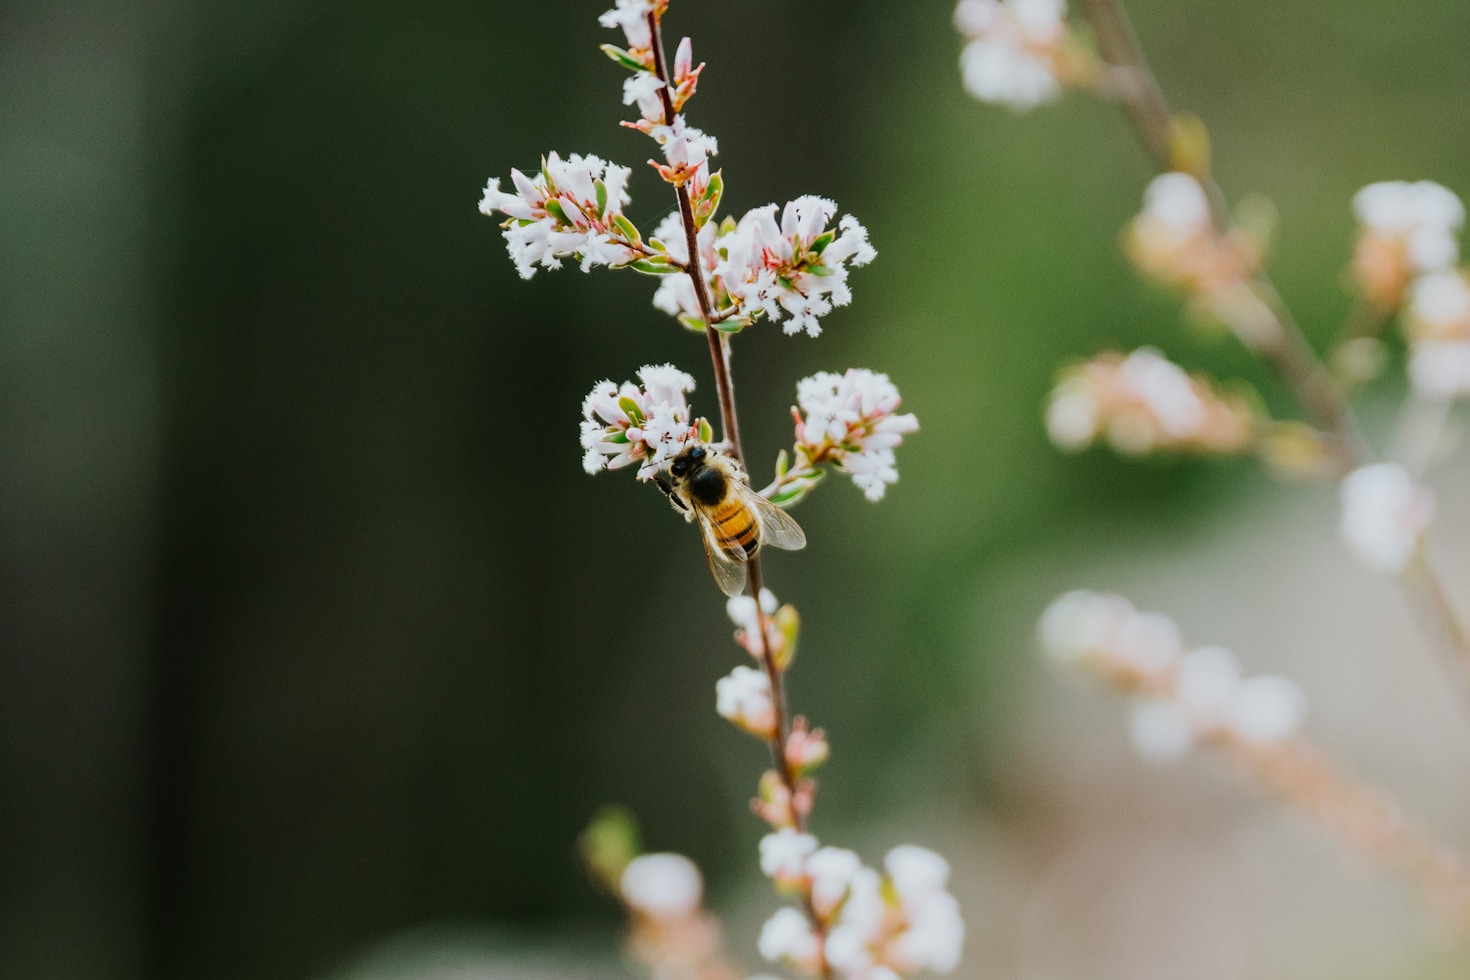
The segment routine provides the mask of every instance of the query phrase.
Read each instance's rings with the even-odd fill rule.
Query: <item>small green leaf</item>
[[[715,324],[716,329],[723,333],[731,335],[737,334],[750,324],[744,317],[733,317]]]
[[[652,275],[667,275],[676,273],[681,271],[667,260],[659,259],[655,260],[642,259],[629,263],[630,267],[642,273]]]
[[[571,224],[559,201],[555,199],[549,198],[545,203],[544,207],[547,212],[552,215],[562,224]]]
[[[713,431],[710,423],[706,418],[700,417],[697,422],[698,436],[701,442],[708,443],[713,442]]]
[[[618,399],[618,406],[627,414],[635,426],[642,426],[644,422],[644,416],[639,406],[630,397],[623,396]]]
[[[784,641],[780,648],[780,656],[776,658],[776,667],[783,671],[790,667],[795,658],[800,628],[800,620],[796,609],[788,604],[779,607],[773,618],[774,622]]]
[[[678,322],[690,330],[697,333],[703,333],[706,329],[703,320],[686,313],[680,313],[677,317]]]
[[[605,183],[601,178],[594,181],[597,209],[597,216],[602,217],[606,211],[608,200],[608,192]]]
[[[810,250],[816,254],[821,255],[825,250],[835,239],[835,232],[829,230],[825,232],[813,241]]]
[[[624,869],[642,851],[636,822],[628,811],[618,806],[605,806],[598,811],[578,839],[577,848],[589,874],[598,885],[615,894],[619,892],[619,880]]]
[[[789,458],[786,450],[782,449],[778,454],[775,471],[777,480],[782,481],[788,472],[789,462]]]
[[[817,263],[807,264],[806,271],[811,274],[820,277],[828,276],[833,273],[829,267]]]
[[[625,50],[611,44],[604,44],[599,47],[610,59],[633,71],[647,70],[644,64]]]
[[[626,240],[632,243],[637,243],[641,242],[641,236],[639,231],[635,225],[625,216],[621,214],[614,214],[611,219],[613,223],[623,235]]]

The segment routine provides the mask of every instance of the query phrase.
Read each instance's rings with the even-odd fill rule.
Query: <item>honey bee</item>
[[[806,546],[805,534],[795,520],[751,488],[739,463],[715,449],[696,442],[681,451],[671,462],[667,482],[661,475],[655,480],[686,520],[698,522],[709,566],[719,587],[728,597],[742,594],[747,578],[747,563],[763,544],[786,550],[798,550]]]

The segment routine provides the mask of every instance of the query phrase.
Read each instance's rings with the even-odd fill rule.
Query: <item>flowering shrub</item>
[[[821,335],[824,318],[853,299],[848,274],[876,258],[865,227],[826,198],[810,195],[754,208],[739,217],[717,217],[725,192],[723,174],[710,168],[718,141],[690,124],[684,112],[703,74],[685,37],[668,63],[660,35],[668,0],[619,0],[599,21],[622,32],[623,45],[603,45],[604,53],[628,71],[622,101],[638,113],[624,125],[648,135],[660,147],[651,169],[672,189],[678,207],[645,236],[629,214],[629,169],[589,155],[547,155],[538,174],[511,173],[512,192],[489,180],[480,210],[500,220],[509,253],[523,278],[571,258],[583,268],[626,268],[658,278],[652,305],[705,338],[714,374],[720,431],[690,408],[694,377],[671,364],[643,366],[636,382],[598,381],[583,401],[580,429],[583,468],[589,473],[634,467],[637,480],[656,484],[685,518],[697,522],[716,582],[732,596],[727,605],[738,645],[752,658],[715,683],[717,714],[769,745],[774,766],[759,777],[753,811],[771,830],[760,843],[759,866],[795,904],[779,909],[762,928],[756,947],[766,959],[807,975],[885,980],[956,967],[965,928],[947,886],[949,867],[937,854],[908,844],[888,852],[884,874],[864,866],[854,852],[820,845],[806,825],[817,794],[812,774],[831,754],[825,732],[787,714],[784,679],[796,652],[800,617],[764,587],[763,546],[801,548],[806,536],[781,510],[805,498],[829,469],[847,474],[870,501],[881,500],[898,478],[895,450],[918,426],[888,376],[864,370],[817,374],[797,382],[793,449],[777,455],[775,481],[759,492],[748,486],[728,354],[732,337],[764,321],[781,324],[784,334]],[[627,819],[613,814],[596,820],[582,840],[592,877],[620,899],[630,919],[629,953],[657,976],[721,978],[735,975],[720,945],[718,923],[701,906],[701,876],[689,860],[673,854],[640,854]]]

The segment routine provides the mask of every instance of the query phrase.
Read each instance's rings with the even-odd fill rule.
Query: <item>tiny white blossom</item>
[[[921,900],[904,903],[909,926],[893,940],[886,957],[891,965],[905,973],[912,973],[927,969],[940,973],[950,973],[958,966],[966,929],[957,902],[947,891],[925,895]]]
[[[633,72],[624,82],[623,91],[623,100],[626,105],[637,104],[642,118],[653,123],[662,123],[664,113],[661,92],[665,85],[656,75],[647,71]]]
[[[898,894],[906,900],[912,900],[934,892],[942,891],[948,883],[950,869],[947,861],[934,851],[915,845],[901,845],[890,850],[884,859],[884,866]]]
[[[666,4],[666,0],[616,0],[615,6],[599,16],[599,23],[606,28],[623,30],[629,51],[636,54],[651,49],[651,36],[647,23],[648,13],[659,13]]]
[[[727,614],[735,626],[749,633],[759,633],[759,625],[756,613],[756,600],[750,596],[740,595],[728,599],[726,606]],[[768,616],[774,615],[778,607],[777,599],[769,589],[762,588],[760,595],[760,609]]]
[[[768,738],[773,737],[776,729],[775,709],[768,677],[763,671],[746,666],[736,666],[731,674],[718,680],[716,686],[718,714],[751,734]]]
[[[1178,701],[1163,697],[1136,698],[1130,707],[1129,720],[1129,733],[1136,749],[1144,759],[1155,762],[1169,762],[1184,757],[1194,745],[1195,732],[1187,711]]]
[[[1409,377],[1415,389],[1426,396],[1441,399],[1465,398],[1470,395],[1470,341],[1449,341],[1424,340],[1413,343],[1410,350]]]
[[[683,315],[700,320],[703,314],[690,276],[679,274],[657,276],[658,284],[653,300],[653,306],[673,316]],[[687,239],[680,214],[676,209],[665,216],[654,230],[651,237],[664,244],[671,258],[682,265],[688,261]],[[697,239],[705,278],[713,296],[718,300],[722,288],[713,271],[717,261],[714,247],[717,231],[715,222],[709,222],[698,230]]]
[[[685,856],[669,853],[642,855],[634,859],[624,868],[619,884],[621,895],[628,905],[647,915],[657,918],[671,918],[689,914],[698,908],[702,893],[702,879],[697,867]]]
[[[1340,487],[1342,510],[1340,532],[1348,547],[1360,561],[1372,570],[1393,574],[1401,572],[1419,546],[1422,536],[1433,516],[1435,504],[1432,492],[1416,484],[1406,470],[1394,463],[1377,463],[1358,468],[1346,477]]]
[[[817,840],[811,834],[800,832],[788,827],[773,832],[764,836],[759,843],[761,872],[779,882],[788,882],[798,880],[804,876],[806,860],[817,850]]]
[[[1249,677],[1241,682],[1228,719],[1229,728],[1245,740],[1264,743],[1280,741],[1296,734],[1305,712],[1306,698],[1298,684],[1286,678],[1272,675]]]
[[[1353,200],[1353,210],[1364,228],[1380,235],[1396,237],[1404,242],[1414,272],[1423,272],[1449,267],[1457,261],[1459,250],[1457,236],[1465,217],[1464,206],[1456,194],[1439,184],[1428,181],[1411,182],[1394,181],[1371,184],[1358,191]]]
[[[817,963],[821,953],[821,945],[805,916],[795,908],[785,907],[778,910],[762,927],[757,945],[760,954],[770,962],[786,962],[799,967]]]
[[[1175,695],[1186,710],[1194,727],[1201,730],[1216,727],[1224,723],[1232,710],[1238,696],[1241,681],[1239,661],[1231,651],[1217,646],[1207,646],[1192,650],[1181,659],[1175,681]]]
[[[640,368],[641,387],[625,382],[620,386],[608,381],[599,382],[583,401],[580,431],[584,468],[589,474],[639,463],[638,480],[648,480],[680,451],[685,441],[698,434],[684,395],[695,387],[692,377],[669,364]]]
[[[836,847],[822,847],[813,853],[805,862],[805,869],[811,880],[811,896],[813,905],[819,915],[828,916],[844,899],[853,880],[862,867],[861,860],[854,851]]]
[[[862,369],[850,369],[842,375],[824,372],[799,380],[797,387],[797,402],[801,414],[796,429],[797,448],[810,460],[828,459],[849,475],[870,501],[882,500],[887,487],[898,480],[894,450],[905,435],[919,429],[914,414],[896,414],[902,398],[886,375]]]
[[[1065,0],[961,0],[954,13],[955,28],[968,40],[960,56],[964,87],[972,96],[982,101],[1006,105],[1019,112],[1053,100],[1060,94],[1062,84],[1057,73],[1059,55],[1067,39]]]
[[[814,337],[821,332],[819,320],[834,308],[851,302],[847,264],[862,266],[877,256],[862,225],[849,215],[842,218],[836,231],[826,227],[837,207],[833,201],[815,196],[803,196],[785,205],[778,223],[775,203],[749,211],[715,243],[720,260],[713,271],[728,294],[749,320],[764,315],[775,321],[787,320],[783,328],[788,335],[805,332]]]

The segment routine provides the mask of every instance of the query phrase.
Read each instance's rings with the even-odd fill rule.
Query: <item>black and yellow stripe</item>
[[[715,538],[724,550],[733,554],[743,551],[746,556],[753,554],[758,546],[756,514],[738,497],[731,497],[710,510],[711,522]]]

